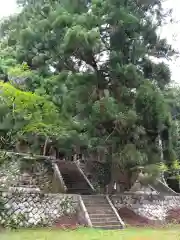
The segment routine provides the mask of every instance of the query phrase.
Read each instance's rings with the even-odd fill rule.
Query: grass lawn
[[[109,239],[116,240],[171,240],[180,240],[180,227],[175,228],[159,229],[160,230],[152,229],[142,229],[138,228],[115,231],[100,230],[86,229],[82,229],[70,231],[54,230],[40,229],[42,230],[28,230],[12,231],[0,232],[0,240],[111,240]]]

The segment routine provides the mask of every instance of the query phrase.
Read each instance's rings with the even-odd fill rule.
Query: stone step
[[[93,197],[86,197],[86,194],[83,198],[83,201],[88,202],[106,202],[107,204],[107,199],[105,198],[98,198],[94,197],[94,195],[91,196]]]
[[[90,188],[83,186],[69,186],[69,189],[77,190],[81,189],[84,190],[88,190]]]
[[[89,213],[90,218],[96,218],[101,217],[99,218],[103,217],[101,218],[107,218],[105,217],[110,218],[115,216],[113,212],[110,213],[104,213],[100,214],[96,213]]]
[[[113,210],[109,204],[106,198],[106,196],[102,195],[94,195],[90,196],[83,196],[82,198],[84,202],[85,206],[87,210],[93,226],[94,228],[107,229],[119,229],[123,228],[120,223],[118,219]]]
[[[62,176],[64,180],[64,181],[75,182],[73,181],[77,182],[75,181],[79,182],[78,181],[80,182],[85,181],[84,177],[82,175],[78,175],[71,177],[73,176],[70,176],[62,174]]]
[[[95,204],[86,204],[84,205],[88,208],[96,208],[98,211],[98,209],[102,210],[102,209],[106,210],[107,209],[111,209],[112,210],[110,206],[107,204],[101,204],[103,205]]]
[[[108,204],[107,200],[105,199],[85,199],[83,198],[84,203],[87,204],[100,204],[98,205],[104,204]]]
[[[110,208],[109,204],[106,202],[89,202],[83,201],[86,207],[87,205],[87,207],[90,206],[100,208],[105,207],[103,208],[108,208],[106,207]]]
[[[97,198],[96,200],[96,198],[92,199],[94,198],[84,199],[84,196],[83,199],[84,203],[85,203],[99,204],[100,205],[105,203],[108,204],[108,203],[106,199],[101,199]]]
[[[82,193],[86,194],[91,192],[89,190],[77,189],[68,189],[67,192],[73,192],[74,194],[78,194]]]
[[[87,194],[91,193],[91,190],[89,189],[69,189],[69,187],[67,191],[68,193],[81,194],[86,194],[89,193]]]
[[[113,225],[118,225],[119,223],[120,222],[116,219],[117,220],[105,221],[104,219],[100,219],[94,220],[91,219],[92,225],[106,225],[106,224],[110,225],[108,224]]]
[[[87,186],[89,185],[87,183],[83,178],[81,182],[79,179],[75,180],[71,180],[63,177],[63,180],[69,184],[75,185],[79,185],[77,184]]]
[[[88,207],[87,209],[88,213],[94,214],[95,213],[99,215],[100,214],[113,214],[114,212],[110,209],[100,209]]]
[[[95,195],[89,196],[88,197],[87,195],[83,197],[83,200],[87,201],[91,201],[89,200],[94,201],[107,201],[106,198],[107,197],[95,197]]]
[[[65,174],[67,173],[62,173],[63,178],[68,179],[74,179],[74,176],[72,176],[68,174],[70,173]],[[79,173],[75,175],[75,177],[81,177],[79,178],[84,179],[82,175]]]
[[[107,203],[101,203],[101,204],[93,202],[94,203],[88,203],[84,202],[84,203],[86,207],[90,207],[103,208],[110,208],[109,204]]]
[[[102,202],[88,202],[84,201],[85,206],[88,206],[86,207],[90,206],[100,208],[104,207],[104,208],[108,207],[109,208],[110,207],[109,204]]]
[[[97,198],[101,199],[105,199],[106,198],[105,195],[87,195],[82,198],[84,199],[92,199],[90,198],[95,199],[99,199]]]
[[[118,218],[114,216],[112,217],[105,217],[107,216],[103,217],[99,216],[100,217],[96,216],[98,217],[93,218],[95,217],[91,217],[91,221],[93,222],[97,222],[103,220],[105,222],[118,222],[119,223],[117,219]]]
[[[86,181],[83,179],[79,179],[75,180],[74,178],[74,180],[65,178],[63,177],[64,182],[67,182],[69,184],[75,184],[86,185],[87,186],[88,185]]]
[[[84,195],[88,193],[84,191],[83,191],[67,191],[67,194],[75,194]]]
[[[73,189],[76,190],[77,188],[77,190],[81,189],[86,190],[91,188],[87,186],[84,186],[80,185],[82,186],[77,185],[73,185],[75,186],[71,185],[67,184],[67,187],[69,185],[69,189]]]

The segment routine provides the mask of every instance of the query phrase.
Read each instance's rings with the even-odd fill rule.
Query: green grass
[[[81,229],[72,231],[52,230],[48,229],[34,230],[26,230],[12,231],[0,232],[0,240],[111,240],[157,240],[180,240],[180,227],[176,228],[172,228],[162,229],[157,230],[155,229],[142,229],[138,228],[114,231],[101,230],[85,229]]]

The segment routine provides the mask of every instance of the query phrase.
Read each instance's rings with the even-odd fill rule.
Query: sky
[[[180,51],[180,0],[166,0],[164,7],[168,9],[169,8],[173,8],[173,15],[174,23],[164,26],[160,31],[160,35],[163,37],[167,38],[168,42],[173,45],[174,48]],[[16,0],[0,0],[1,4],[0,5],[0,19],[14,13],[18,11],[17,5],[16,4]],[[172,74],[172,80],[175,80],[175,82],[180,83],[180,58],[179,58],[167,63],[171,66],[170,67]]]
[[[0,0],[1,4],[0,2],[0,18],[5,17],[3,16],[8,16],[8,15],[13,13],[17,11],[17,9],[16,0]]]

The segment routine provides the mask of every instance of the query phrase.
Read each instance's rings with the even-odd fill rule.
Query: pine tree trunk
[[[46,154],[47,147],[48,141],[50,139],[46,138],[43,150],[43,156],[47,155]]]

